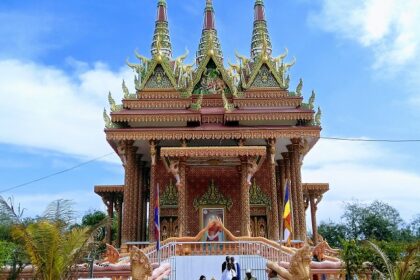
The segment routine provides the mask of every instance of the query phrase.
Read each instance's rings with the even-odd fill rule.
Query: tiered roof
[[[225,67],[215,22],[215,11],[211,0],[206,0],[202,34],[194,65],[184,64],[189,52],[173,60],[167,15],[166,0],[159,0],[156,26],[151,51],[152,57],[148,58],[136,53],[138,63],[127,63],[136,72],[135,83],[136,93],[130,93],[123,82],[124,98],[121,105],[117,105],[110,95],[111,117],[104,112],[107,137],[110,142],[126,139],[169,139],[197,139],[219,135],[223,138],[237,139],[253,137],[263,138],[269,135],[273,137],[319,137],[321,112],[314,113],[315,93],[310,96],[308,103],[303,101],[302,93],[303,83],[301,79],[295,91],[289,90],[290,82],[289,70],[296,61],[286,62],[287,52],[277,57],[272,57],[272,47],[265,17],[263,0],[256,0],[253,33],[250,58],[237,54],[237,64],[229,64],[229,68]]]

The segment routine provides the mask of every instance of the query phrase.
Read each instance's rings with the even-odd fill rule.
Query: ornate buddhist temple
[[[291,194],[293,239],[305,240],[307,235],[306,212],[310,208],[313,232],[316,240],[316,208],[323,195],[329,188],[328,184],[304,184],[301,178],[302,161],[319,139],[321,130],[321,110],[314,111],[315,92],[305,102],[302,79],[295,81],[296,89],[290,89],[291,79],[288,71],[295,63],[295,59],[287,59],[288,51],[278,55],[273,54],[263,0],[256,0],[254,7],[254,21],[249,56],[235,54],[237,61],[231,64],[224,58],[216,26],[215,11],[211,0],[205,2],[202,34],[194,57],[187,52],[179,57],[173,56],[166,0],[158,0],[156,23],[149,56],[144,56],[136,52],[136,61],[127,61],[128,66],[135,72],[135,92],[131,92],[123,81],[122,88],[124,95],[121,105],[117,103],[109,93],[110,114],[104,111],[106,139],[121,159],[125,172],[124,184],[117,186],[95,186],[95,192],[100,195],[107,206],[109,215],[113,217],[115,211],[119,226],[117,245],[134,241],[153,241],[155,197],[159,191],[161,240],[172,237],[195,236],[212,220],[219,219],[234,236],[258,236],[277,241],[282,239],[283,225],[282,220],[286,181],[290,187]],[[186,64],[187,58],[195,63]]]

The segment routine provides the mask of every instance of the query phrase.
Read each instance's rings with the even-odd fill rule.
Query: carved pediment
[[[262,88],[281,88],[281,86],[278,82],[274,76],[272,72],[267,66],[265,63],[264,65],[262,65],[258,72],[258,73],[255,78],[251,85],[251,87]]]
[[[254,181],[251,187],[250,188],[250,205],[255,206],[265,206],[271,209],[271,200],[269,196],[265,193],[262,190],[257,184],[255,178]]]
[[[178,204],[178,191],[176,187],[173,183],[171,179],[170,182],[163,193],[160,198],[160,206],[165,207],[176,207]]]
[[[214,180],[212,180],[206,193],[200,198],[195,198],[193,204],[193,205],[197,211],[198,210],[200,206],[225,206],[229,211],[233,204],[233,203],[231,198],[227,198],[220,192],[219,188],[215,185]]]
[[[149,89],[155,89],[160,88],[165,89],[174,87],[172,84],[170,79],[161,65],[159,65],[154,69],[153,73],[147,81],[144,87],[144,88]]]

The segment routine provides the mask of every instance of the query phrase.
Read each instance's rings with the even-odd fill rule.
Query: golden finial
[[[157,37],[156,50],[157,48],[157,56],[158,54],[157,58],[159,62],[162,60],[161,45],[161,38],[159,34]]]

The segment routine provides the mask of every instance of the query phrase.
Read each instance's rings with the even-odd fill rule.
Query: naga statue
[[[298,250],[296,252],[292,257],[290,261],[290,265],[288,269],[282,267],[276,263],[272,262],[267,263],[268,272],[271,274],[273,273],[279,275],[282,279],[289,280],[310,280],[310,266],[312,253],[310,247],[306,244],[305,246]]]
[[[143,251],[138,248],[134,246],[131,251],[130,256],[131,263],[132,279],[135,280],[149,280],[149,277],[153,276],[152,275],[153,269],[148,258]]]

